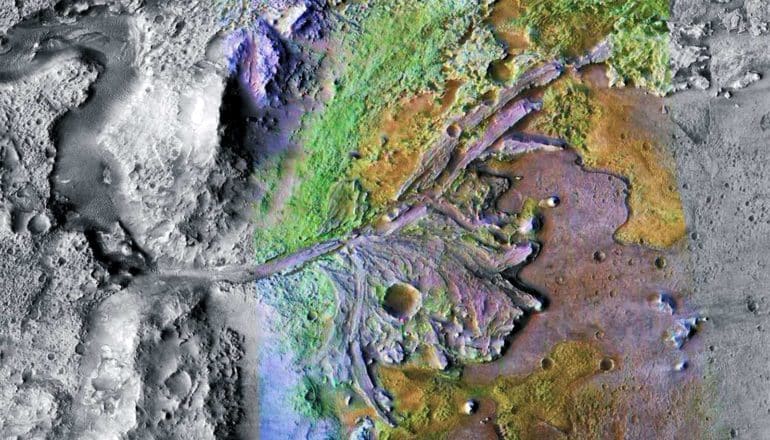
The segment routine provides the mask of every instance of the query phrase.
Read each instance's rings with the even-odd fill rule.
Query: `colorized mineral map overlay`
[[[761,0],[0,0],[0,440],[416,439],[585,440],[770,440],[770,1]]]

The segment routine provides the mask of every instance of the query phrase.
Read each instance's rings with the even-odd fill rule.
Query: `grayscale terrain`
[[[708,351],[703,356],[716,409],[711,414],[721,438],[770,439],[770,272],[767,267],[770,262],[770,176],[767,171],[770,164],[770,53],[770,4],[762,0],[712,1],[676,0],[672,5],[672,52],[684,59],[681,75],[700,85],[667,98],[668,111],[680,129],[674,141],[680,188],[686,210],[694,277],[694,299],[710,322],[703,333]]]
[[[225,284],[194,269],[249,262],[252,257],[251,190],[245,156],[219,146],[219,116],[227,68],[220,61],[214,6],[208,2],[130,2],[98,6],[80,2],[4,2],[0,3],[0,151],[0,249],[0,438],[37,438],[136,439],[250,437],[255,430],[256,372],[254,365],[256,304],[253,283]]]

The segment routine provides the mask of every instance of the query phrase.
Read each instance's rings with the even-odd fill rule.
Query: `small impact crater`
[[[420,291],[411,285],[406,283],[396,283],[387,288],[383,301],[383,306],[387,313],[398,319],[407,320],[414,316],[422,305],[422,300]]]
[[[613,359],[609,357],[604,357],[600,362],[599,366],[601,371],[606,372],[612,371],[615,367],[615,363]]]

